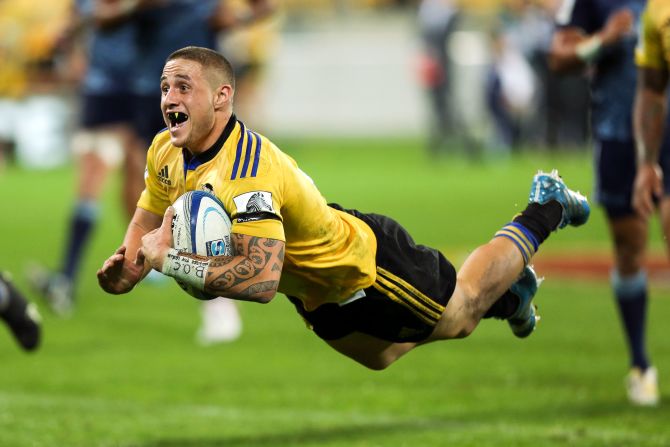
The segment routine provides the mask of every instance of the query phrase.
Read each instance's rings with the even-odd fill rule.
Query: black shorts
[[[355,331],[365,333],[390,342],[418,342],[426,339],[432,332],[455,288],[456,280],[456,269],[438,250],[414,243],[407,231],[393,219],[377,214],[366,214],[353,210],[343,210],[364,221],[373,231],[377,240],[377,251],[376,255],[377,273],[375,283],[364,290],[365,296],[342,305],[335,303],[326,303],[311,311],[306,311],[298,298],[288,296],[298,311],[320,338],[327,340],[339,339]],[[330,204],[332,208],[343,209],[335,204]]]

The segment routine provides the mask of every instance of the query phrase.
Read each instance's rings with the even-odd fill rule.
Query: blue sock
[[[65,256],[62,265],[61,273],[67,277],[70,281],[74,282],[83,253],[84,248],[89,239],[90,234],[98,219],[99,209],[97,202],[93,201],[80,201],[75,207],[71,218],[69,230],[69,238]]]
[[[613,271],[611,277],[611,283],[615,294],[616,300],[626,336],[631,358],[631,366],[639,368],[644,371],[648,368],[649,363],[645,347],[646,317],[647,305],[647,279],[645,270],[641,270],[640,272],[633,276],[625,278],[619,276],[618,272]]]

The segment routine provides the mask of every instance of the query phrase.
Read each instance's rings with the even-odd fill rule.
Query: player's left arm
[[[166,274],[177,278],[212,295],[229,297],[234,299],[264,303],[271,301],[277,291],[283,267],[285,241],[234,233],[231,236],[234,252],[233,256],[201,256],[189,253],[179,252],[172,248],[171,221],[175,211],[170,206],[165,213],[161,227],[143,236],[141,250],[143,255],[153,268]]]

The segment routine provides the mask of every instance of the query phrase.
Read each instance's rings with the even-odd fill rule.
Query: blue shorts
[[[83,99],[81,121],[82,129],[94,130],[100,127],[115,125],[128,125],[132,127],[140,138],[142,138],[148,147],[156,134],[166,127],[160,108],[160,94],[143,96],[119,93],[121,94],[96,95],[84,94]]]
[[[134,102],[135,110],[133,116],[133,127],[140,138],[144,140],[148,147],[157,133],[166,127],[160,107],[161,95],[159,93],[155,95],[139,95],[134,98]]]
[[[128,106],[133,104],[133,96],[130,94],[109,94],[105,95],[93,94],[84,94],[82,99],[81,122],[81,128],[88,130],[94,130],[100,127],[123,124],[128,125],[132,123],[132,118],[133,108]]]
[[[626,141],[602,140],[596,142],[594,153],[595,175],[595,201],[603,207],[610,218],[618,218],[634,214],[631,204],[633,185],[636,174],[636,156],[635,145],[632,140]],[[670,151],[662,149],[659,163],[664,173],[664,188],[666,192],[670,191]]]

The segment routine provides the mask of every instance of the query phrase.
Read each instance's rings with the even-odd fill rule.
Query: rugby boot
[[[579,193],[569,189],[559,175],[557,170],[553,169],[550,173],[540,171],[534,176],[529,197],[529,203],[537,203],[541,205],[549,202],[553,200],[557,201],[562,207],[562,216],[557,228],[555,230],[563,228],[568,225],[575,226],[580,226],[587,222],[590,214],[590,207],[586,197]]]
[[[0,319],[4,320],[13,335],[22,348],[27,351],[33,351],[39,346],[41,337],[41,321],[40,316],[34,304],[28,302],[25,298],[14,286],[6,274],[0,272],[0,293],[5,299],[1,300],[4,304],[0,310]]]
[[[533,332],[540,317],[537,313],[537,309],[532,301],[536,293],[541,282],[537,277],[533,268],[527,264],[515,283],[513,283],[509,290],[513,294],[519,298],[519,304],[516,311],[507,319],[509,325],[514,335],[520,338],[524,338],[528,336]]]

